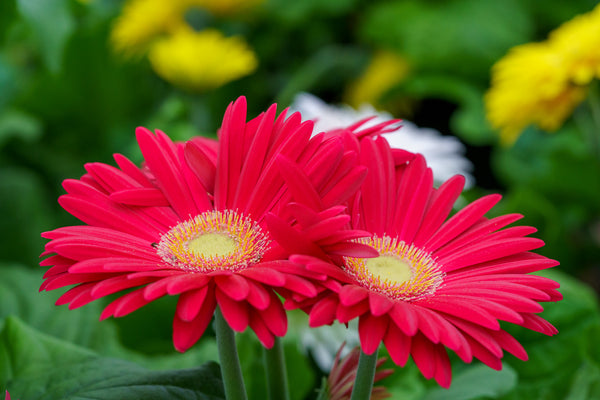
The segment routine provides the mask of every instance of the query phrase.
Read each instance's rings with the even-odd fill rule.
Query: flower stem
[[[378,349],[371,355],[367,355],[361,351],[355,380],[353,389],[352,391],[351,400],[369,400],[370,398],[373,386],[375,373],[378,354]]]
[[[223,317],[219,307],[215,311],[215,329],[223,383],[227,400],[247,400],[247,397],[240,364],[235,341],[235,334]]]
[[[266,370],[266,374],[268,393],[268,399],[273,400],[289,400],[289,390],[285,360],[283,345],[282,341],[279,337],[275,337],[275,342],[273,348],[269,349],[264,348],[264,359]]]
[[[600,89],[599,84],[595,83],[591,85],[588,95],[588,102],[593,123],[593,125],[589,131],[589,133],[592,150],[597,158],[600,158],[600,139],[598,133],[600,130]]]

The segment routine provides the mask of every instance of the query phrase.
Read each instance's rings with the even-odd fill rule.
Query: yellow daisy
[[[210,29],[197,32],[187,27],[183,27],[176,32],[157,41],[151,48],[148,56],[152,66],[156,73],[167,81],[182,88],[194,91],[200,91],[215,88],[251,73],[256,69],[258,62],[255,54],[241,37],[226,37],[216,30]]]
[[[364,104],[368,104],[377,105],[382,96],[390,89],[404,80],[408,74],[409,66],[408,62],[402,57],[395,53],[387,51],[378,51],[374,56],[362,76],[350,85],[346,94],[346,102],[356,108]]]
[[[545,41],[544,43],[531,43],[515,47],[502,59],[493,66],[492,73],[492,84],[485,97],[488,118],[494,128],[499,129],[501,142],[506,145],[514,143],[522,131],[530,124],[535,124],[544,130],[551,131],[558,129],[573,110],[585,97],[587,91],[584,87],[573,84],[563,55]]]
[[[243,12],[263,2],[263,0],[148,0],[128,0],[125,4],[121,14],[117,19],[111,33],[111,41],[115,49],[122,54],[130,56],[142,54],[147,51],[152,42],[164,35],[177,31],[183,26],[187,25],[185,18],[186,12],[193,8],[204,9],[217,16],[221,16]]]
[[[512,144],[527,126],[533,124],[546,131],[553,131],[559,128],[572,113],[576,106],[586,98],[588,86],[594,78],[600,78],[600,5],[590,12],[577,16],[550,33],[548,40],[538,43],[531,43],[515,47],[503,58],[492,67],[491,87],[486,94],[485,99],[488,119],[494,128],[500,130],[500,136],[502,144]]]
[[[185,11],[188,6],[187,0],[129,0],[124,6],[122,13],[117,19],[111,33],[111,41],[115,49],[120,53],[131,56],[137,54],[141,54],[147,50],[151,42],[164,33],[175,30],[185,24],[184,17]]]
[[[565,23],[550,34],[549,40],[557,50],[565,59],[565,63],[568,67],[570,77],[575,83],[580,85],[589,84],[592,79],[600,77],[600,6],[597,6],[595,9],[588,13],[580,15]]]

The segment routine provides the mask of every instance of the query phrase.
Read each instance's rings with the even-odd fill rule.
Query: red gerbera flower
[[[265,346],[273,346],[274,336],[285,335],[288,320],[275,290],[311,297],[316,294],[314,286],[300,275],[306,272],[291,267],[285,247],[326,260],[331,255],[370,255],[373,249],[350,241],[364,234],[341,229],[350,219],[341,213],[344,207],[334,206],[352,196],[366,175],[366,169],[349,160],[340,138],[311,137],[312,122],[302,123],[299,113],[286,118],[286,111],[276,118],[276,106],[246,123],[246,101],[241,98],[227,108],[218,143],[200,137],[183,144],[175,144],[162,132],[152,133],[143,128],[137,129],[137,139],[145,160],[144,168],[139,168],[122,155],[114,155],[119,169],[101,163],[86,164],[87,173],[79,180],[66,180],[63,185],[68,193],[58,200],[64,208],[87,225],[63,227],[43,234],[49,240],[44,255],[52,255],[40,264],[52,267],[46,272],[41,291],[76,285],[58,299],[57,304],[67,304],[73,309],[105,296],[134,288],[104,308],[101,319],[123,316],[165,295],[179,295],[173,323],[174,346],[184,352],[202,336],[218,305],[226,321],[236,332],[251,327]],[[315,166],[328,168],[311,174],[310,183],[317,191],[315,200],[324,207],[319,213],[305,213],[301,203],[290,204],[291,195],[285,186],[281,175],[286,173],[286,167],[313,170]],[[266,223],[267,216],[278,231],[293,226],[294,237],[274,237]],[[301,243],[285,244],[301,236]],[[293,215],[305,218],[300,225]]]
[[[368,231],[371,236],[360,240],[378,251],[379,256],[374,258],[345,258],[342,267],[306,256],[294,256],[290,258],[315,273],[314,282],[321,282],[319,298],[302,301],[301,297],[286,300],[286,307],[309,309],[311,326],[329,324],[335,319],[344,323],[358,316],[361,347],[366,354],[373,354],[382,341],[396,365],[405,365],[410,354],[426,379],[434,378],[442,387],[449,387],[451,380],[450,364],[445,347],[451,349],[466,363],[475,357],[494,369],[500,369],[504,350],[525,361],[528,356],[521,345],[501,327],[499,321],[507,321],[549,335],[558,333],[552,325],[537,315],[543,309],[539,302],[560,300],[559,284],[549,279],[528,273],[556,266],[557,262],[529,251],[544,246],[541,240],[527,236],[536,230],[525,226],[504,227],[523,217],[517,213],[489,219],[483,216],[501,199],[499,195],[486,196],[472,203],[446,220],[464,185],[464,178],[458,175],[437,188],[433,188],[432,174],[421,155],[393,152],[383,138],[364,138],[359,144],[356,138],[347,135],[346,139],[360,148],[360,163],[370,169],[361,189],[351,202],[352,227]],[[336,291],[330,281],[337,281],[342,287]]]

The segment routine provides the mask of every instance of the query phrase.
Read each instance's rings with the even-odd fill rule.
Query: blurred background
[[[39,233],[59,226],[79,223],[57,206],[63,179],[81,177],[86,162],[112,163],[112,153],[121,153],[138,162],[141,157],[133,135],[137,125],[164,131],[175,140],[185,140],[194,135],[214,136],[228,103],[241,95],[247,96],[251,117],[277,102],[282,109],[291,105],[300,93],[310,93],[332,106],[346,105],[346,111],[366,105],[463,142],[462,156],[470,161],[473,184],[461,197],[462,205],[490,192],[503,193],[503,200],[493,213],[523,213],[522,224],[538,227],[537,236],[547,243],[539,252],[560,261],[561,266],[546,274],[562,282],[565,301],[547,306],[547,317],[561,332],[555,339],[511,328],[528,351],[532,360],[524,363],[508,355],[506,369],[498,373],[456,363],[454,387],[469,394],[465,397],[442,391],[422,378],[410,364],[382,382],[399,399],[469,398],[528,399],[600,399],[600,355],[596,348],[600,325],[597,296],[600,291],[600,117],[598,81],[600,67],[600,19],[591,21],[592,29],[569,39],[569,49],[579,38],[586,43],[591,74],[541,70],[548,52],[536,62],[535,55],[511,70],[508,64],[516,46],[549,40],[556,29],[579,14],[591,13],[598,2],[587,0],[444,0],[300,0],[171,0],[0,0],[0,318],[15,316],[34,329],[112,357],[126,358],[149,368],[179,368],[217,357],[209,337],[186,355],[173,354],[170,323],[173,307],[169,299],[120,320],[97,322],[100,307],[71,311],[53,306],[54,294],[37,294],[44,270],[38,265],[44,242]],[[286,344],[296,399],[311,399],[324,371],[295,344],[301,329],[292,329]],[[558,73],[567,84],[557,98],[571,100],[563,107],[534,109],[520,103],[544,91]],[[259,345],[241,335],[241,357],[246,360],[245,375],[255,374]],[[515,69],[523,77],[523,85],[507,83]],[[260,394],[263,389],[258,382],[248,389]],[[540,116],[530,118],[517,115],[523,110]],[[503,97],[494,89],[514,91]],[[511,98],[515,110],[501,102]]]

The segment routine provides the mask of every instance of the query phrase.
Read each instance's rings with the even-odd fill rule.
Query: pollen
[[[209,211],[196,216],[173,227],[162,236],[157,248],[157,254],[169,265],[191,272],[208,272],[222,270],[239,271],[259,262],[269,247],[270,241],[268,236],[255,221],[232,210],[223,211]]]
[[[433,294],[444,281],[445,274],[429,253],[422,250],[415,246],[384,235],[383,237],[374,236],[370,238],[361,239],[362,243],[369,245],[378,251],[380,255],[374,258],[357,258],[345,257],[344,262],[344,269],[366,288],[383,294],[393,299],[407,301],[422,299]]]

